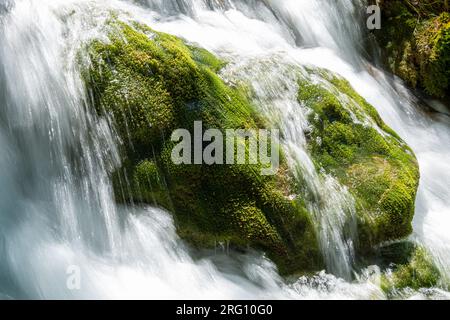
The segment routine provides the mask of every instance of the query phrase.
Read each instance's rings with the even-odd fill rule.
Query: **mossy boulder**
[[[422,89],[428,94],[437,98],[448,98],[450,91],[450,18],[448,0],[420,0],[416,1],[400,0],[385,0],[381,2],[382,16],[382,28],[374,32],[383,51],[386,64],[391,71],[403,79],[412,87]]]
[[[309,134],[309,148],[318,170],[324,170],[338,179],[340,183],[346,186],[355,199],[358,218],[358,250],[368,253],[375,245],[385,241],[404,238],[412,232],[411,222],[414,214],[414,207],[419,178],[418,164],[410,148],[384,123],[375,109],[353,90],[347,81],[325,70],[312,70],[311,74],[320,74],[320,76],[300,80],[298,98],[301,103],[310,108],[309,120],[311,127]]]
[[[315,228],[298,192],[298,183],[289,172],[281,150],[280,168],[276,175],[261,175],[262,163],[237,165],[173,164],[171,156],[174,145],[170,138],[174,129],[184,128],[193,135],[195,121],[202,121],[203,129],[266,129],[268,121],[256,113],[247,96],[247,88],[225,83],[216,73],[226,64],[207,51],[171,35],[157,32],[142,24],[125,22],[112,18],[105,26],[108,36],[107,40],[95,40],[87,45],[88,63],[83,63],[83,73],[93,109],[101,117],[108,119],[121,140],[122,167],[111,173],[117,201],[158,205],[171,211],[174,215],[179,235],[200,248],[212,247],[221,242],[228,242],[237,249],[254,248],[264,250],[277,265],[282,274],[314,271],[324,268]],[[324,70],[311,70],[311,77],[301,76],[298,99],[312,110],[309,119],[312,128],[309,137],[309,149],[318,169],[333,175],[356,197],[359,224],[359,251],[364,253],[383,241],[403,238],[410,233],[419,174],[417,163],[410,149],[381,119],[375,109],[354,91],[346,81]]]
[[[216,73],[225,63],[206,51],[171,35],[157,32],[144,25],[133,23],[125,23],[112,18],[105,27],[109,36],[107,41],[94,40],[88,45],[89,63],[84,65],[84,77],[93,107],[99,116],[108,118],[122,140],[123,167],[112,174],[117,201],[145,203],[161,206],[174,213],[179,235],[198,247],[212,247],[218,243],[227,241],[237,249],[251,247],[264,250],[277,264],[281,273],[305,272],[317,270],[323,266],[313,226],[301,200],[289,200],[293,183],[282,158],[279,173],[271,176],[261,175],[262,163],[239,165],[174,164],[170,158],[174,143],[169,139],[173,130],[183,128],[193,133],[194,121],[202,121],[204,129],[264,129],[266,121],[257,115],[244,94],[245,88],[228,86]]]

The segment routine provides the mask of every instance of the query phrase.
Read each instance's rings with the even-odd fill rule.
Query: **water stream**
[[[382,117],[414,150],[420,163],[421,175],[412,239],[426,246],[433,255],[443,273],[450,277],[450,144],[450,118],[443,114],[426,112],[423,104],[397,80],[391,78],[361,57],[360,48],[364,33],[360,28],[361,1],[303,0],[111,0],[0,0],[0,182],[0,298],[345,298],[358,299],[385,298],[370,270],[354,270],[354,205],[350,194],[332,177],[317,173],[307,153],[304,131],[307,126],[305,107],[297,103],[293,67],[316,66],[329,69],[346,78],[363,97],[376,107]],[[107,37],[102,27],[112,11],[116,12],[120,19],[141,21],[155,29],[180,36],[213,52],[230,62],[221,75],[226,82],[244,80],[252,84],[255,105],[281,129],[290,168],[304,178],[307,184],[308,206],[316,224],[327,270],[313,277],[303,277],[289,284],[277,274],[275,266],[259,252],[241,254],[218,251],[206,253],[200,258],[178,238],[170,213],[147,207],[121,207],[114,204],[109,173],[121,165],[115,135],[106,121],[91,115],[86,107],[87,99],[78,69],[77,55],[82,45],[91,39]],[[67,285],[68,265],[81,269],[81,290],[70,290]]]

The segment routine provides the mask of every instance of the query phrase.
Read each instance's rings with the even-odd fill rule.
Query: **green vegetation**
[[[418,185],[419,175],[417,161],[409,148],[381,119],[375,109],[353,90],[347,81],[323,70],[312,72],[322,74],[323,82],[315,82],[304,79],[299,82],[299,101],[312,109],[309,120],[313,127],[310,135],[309,148],[318,168],[323,168],[338,179],[353,195],[356,201],[359,221],[359,250],[364,251],[370,250],[372,246],[384,241],[403,238],[412,232],[411,222],[413,217],[415,197]]]
[[[201,120],[204,128],[240,129],[263,128],[265,121],[255,113],[244,93],[244,88],[227,86],[215,73],[225,64],[207,51],[196,47],[170,35],[158,32],[139,24],[126,24],[112,18],[108,25],[109,41],[93,41],[88,47],[90,64],[85,69],[84,78],[92,97],[92,105],[100,116],[109,116],[122,141],[123,167],[113,175],[117,201],[158,204],[174,213],[179,235],[197,247],[211,247],[220,242],[229,241],[233,247],[244,248],[251,247],[264,250],[277,264],[281,273],[305,272],[320,269],[322,264],[315,233],[308,214],[301,202],[288,200],[287,195],[292,194],[293,181],[282,162],[278,176],[264,176],[260,174],[261,165],[174,165],[171,160],[172,143],[169,138],[174,129],[183,128],[193,132],[194,121]]]
[[[88,45],[89,63],[84,65],[84,79],[92,100],[92,106],[99,116],[108,118],[120,137],[123,166],[112,174],[117,200],[121,202],[147,203],[163,207],[174,213],[178,234],[193,245],[202,248],[215,246],[218,242],[228,242],[235,248],[254,248],[264,250],[277,265],[282,274],[302,273],[319,270],[323,265],[314,228],[301,196],[292,201],[290,195],[296,195],[299,182],[290,175],[282,155],[279,173],[273,177],[260,175],[262,165],[175,165],[170,158],[174,143],[169,140],[173,129],[184,128],[193,133],[194,121],[202,121],[203,128],[236,129],[257,129],[266,127],[266,120],[257,115],[246,95],[246,88],[227,85],[216,73],[226,64],[209,52],[173,36],[155,31],[144,25],[135,23],[127,24],[112,18],[106,25],[109,36],[107,41],[94,40]],[[318,170],[324,169],[338,178],[341,183],[347,186],[356,199],[359,219],[359,240],[361,252],[368,251],[372,245],[388,240],[402,238],[410,233],[419,173],[416,161],[411,151],[381,119],[375,109],[354,91],[346,81],[323,70],[313,70],[326,80],[321,84],[305,78],[300,81],[299,100],[311,108],[310,121],[313,127],[309,145]]]
[[[407,288],[415,290],[423,288],[430,288],[438,286],[440,282],[441,276],[439,271],[432,261],[432,259],[424,248],[416,246],[413,253],[408,262],[401,264],[395,265],[392,271],[382,276],[382,289],[390,296],[394,296],[402,290]]]
[[[376,31],[375,34],[381,46],[384,50],[386,63],[389,68],[413,87],[423,88],[430,96],[440,98],[449,97],[450,83],[450,18],[448,0],[420,0],[416,1],[400,0],[384,0],[381,4],[383,18],[381,30]]]

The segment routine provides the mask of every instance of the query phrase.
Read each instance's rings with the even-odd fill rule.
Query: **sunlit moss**
[[[201,120],[204,128],[233,129],[254,129],[263,128],[266,121],[256,113],[246,97],[244,88],[227,86],[216,73],[225,63],[207,51],[173,36],[155,31],[144,25],[133,23],[128,24],[112,19],[106,27],[110,30],[109,41],[93,41],[88,47],[91,62],[84,72],[87,87],[92,97],[92,103],[99,116],[110,115],[123,143],[122,148],[125,166],[113,174],[117,201],[149,203],[164,207],[173,212],[179,235],[195,246],[205,248],[226,241],[233,247],[263,249],[277,264],[282,273],[288,273],[315,270],[322,267],[316,236],[307,212],[301,202],[288,200],[286,194],[291,191],[292,185],[283,161],[278,176],[261,176],[261,164],[251,165],[175,165],[170,157],[173,144],[170,140],[170,133],[177,128],[185,128],[192,133],[194,121]]]
[[[407,236],[412,230],[411,223],[414,212],[414,205],[419,177],[418,164],[410,149],[381,119],[376,110],[352,89],[348,82],[322,70],[325,83],[317,83],[303,79],[299,84],[299,101],[312,109],[309,118],[312,128],[309,139],[309,148],[318,169],[324,168],[327,172],[335,176],[346,186],[356,199],[359,222],[359,249],[363,251],[370,250],[373,245],[388,240],[397,239]]]
[[[323,267],[314,228],[302,199],[290,200],[287,196],[296,193],[294,183],[283,160],[278,175],[265,177],[260,174],[261,164],[251,165],[175,165],[171,159],[170,133],[177,128],[184,128],[192,132],[194,121],[202,120],[204,128],[234,129],[238,128],[251,129],[264,128],[267,121],[256,113],[246,97],[245,88],[227,86],[217,73],[225,63],[210,53],[176,37],[155,31],[146,26],[135,23],[127,24],[113,19],[108,23],[109,41],[93,41],[88,47],[91,63],[85,68],[84,77],[92,99],[92,104],[99,116],[109,115],[122,140],[123,167],[113,174],[117,200],[125,202],[142,202],[161,206],[173,212],[179,235],[195,246],[203,248],[227,241],[236,248],[251,247],[264,250],[277,264],[282,274],[313,271]],[[346,81],[327,72],[315,70],[322,74],[328,85],[304,81],[300,83],[299,100],[311,108],[310,122],[313,128],[309,138],[310,151],[319,170],[323,168],[338,178],[356,198],[359,217],[359,242],[364,251],[379,242],[403,237],[410,233],[418,175],[417,164],[411,151],[381,119],[376,110],[354,91]]]

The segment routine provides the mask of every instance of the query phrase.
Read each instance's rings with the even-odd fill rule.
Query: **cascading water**
[[[307,152],[307,139],[305,134],[309,129],[310,125],[307,120],[308,108],[300,105],[297,98],[298,90],[298,83],[296,73],[291,71],[296,67],[294,61],[288,61],[284,58],[275,56],[268,59],[260,58],[256,60],[242,61],[232,64],[221,73],[225,78],[234,81],[244,81],[251,84],[255,97],[255,105],[259,106],[261,112],[273,121],[273,126],[281,128],[282,142],[287,152],[290,168],[304,184],[302,195],[307,202],[308,209],[313,215],[313,219],[316,224],[321,247],[328,270],[334,274],[351,280],[354,255],[354,247],[353,242],[356,237],[356,222],[354,202],[352,196],[330,175],[322,176],[317,172],[313,162]],[[296,68],[302,68],[299,64]]]
[[[278,276],[272,263],[258,253],[228,255],[209,253],[202,260],[194,259],[188,247],[178,240],[170,214],[154,208],[119,207],[114,204],[109,174],[120,165],[113,128],[87,111],[85,92],[77,67],[78,52],[88,40],[105,37],[102,26],[113,10],[122,18],[141,21],[156,29],[184,37],[230,61],[222,76],[226,81],[246,80],[252,84],[255,104],[280,127],[291,167],[306,181],[305,196],[309,197],[308,206],[316,223],[328,272],[350,281],[353,270],[354,210],[351,196],[333,178],[316,172],[305,149],[306,109],[296,101],[291,66],[315,65],[335,71],[349,80],[359,93],[377,108],[384,120],[412,146],[420,162],[422,178],[417,201],[414,237],[430,249],[444,272],[450,276],[449,204],[450,164],[450,122],[447,116],[435,114],[431,116],[421,111],[418,101],[398,82],[388,80],[384,74],[363,61],[358,52],[362,32],[357,25],[358,1],[292,0],[203,0],[141,0],[137,1],[75,0],[0,0],[0,11],[0,187],[0,297],[9,298],[344,298],[384,298],[368,272],[362,272],[353,284],[323,273],[311,278],[303,277],[293,284],[287,284]],[[83,285],[79,291],[67,288],[67,266],[79,266]]]

